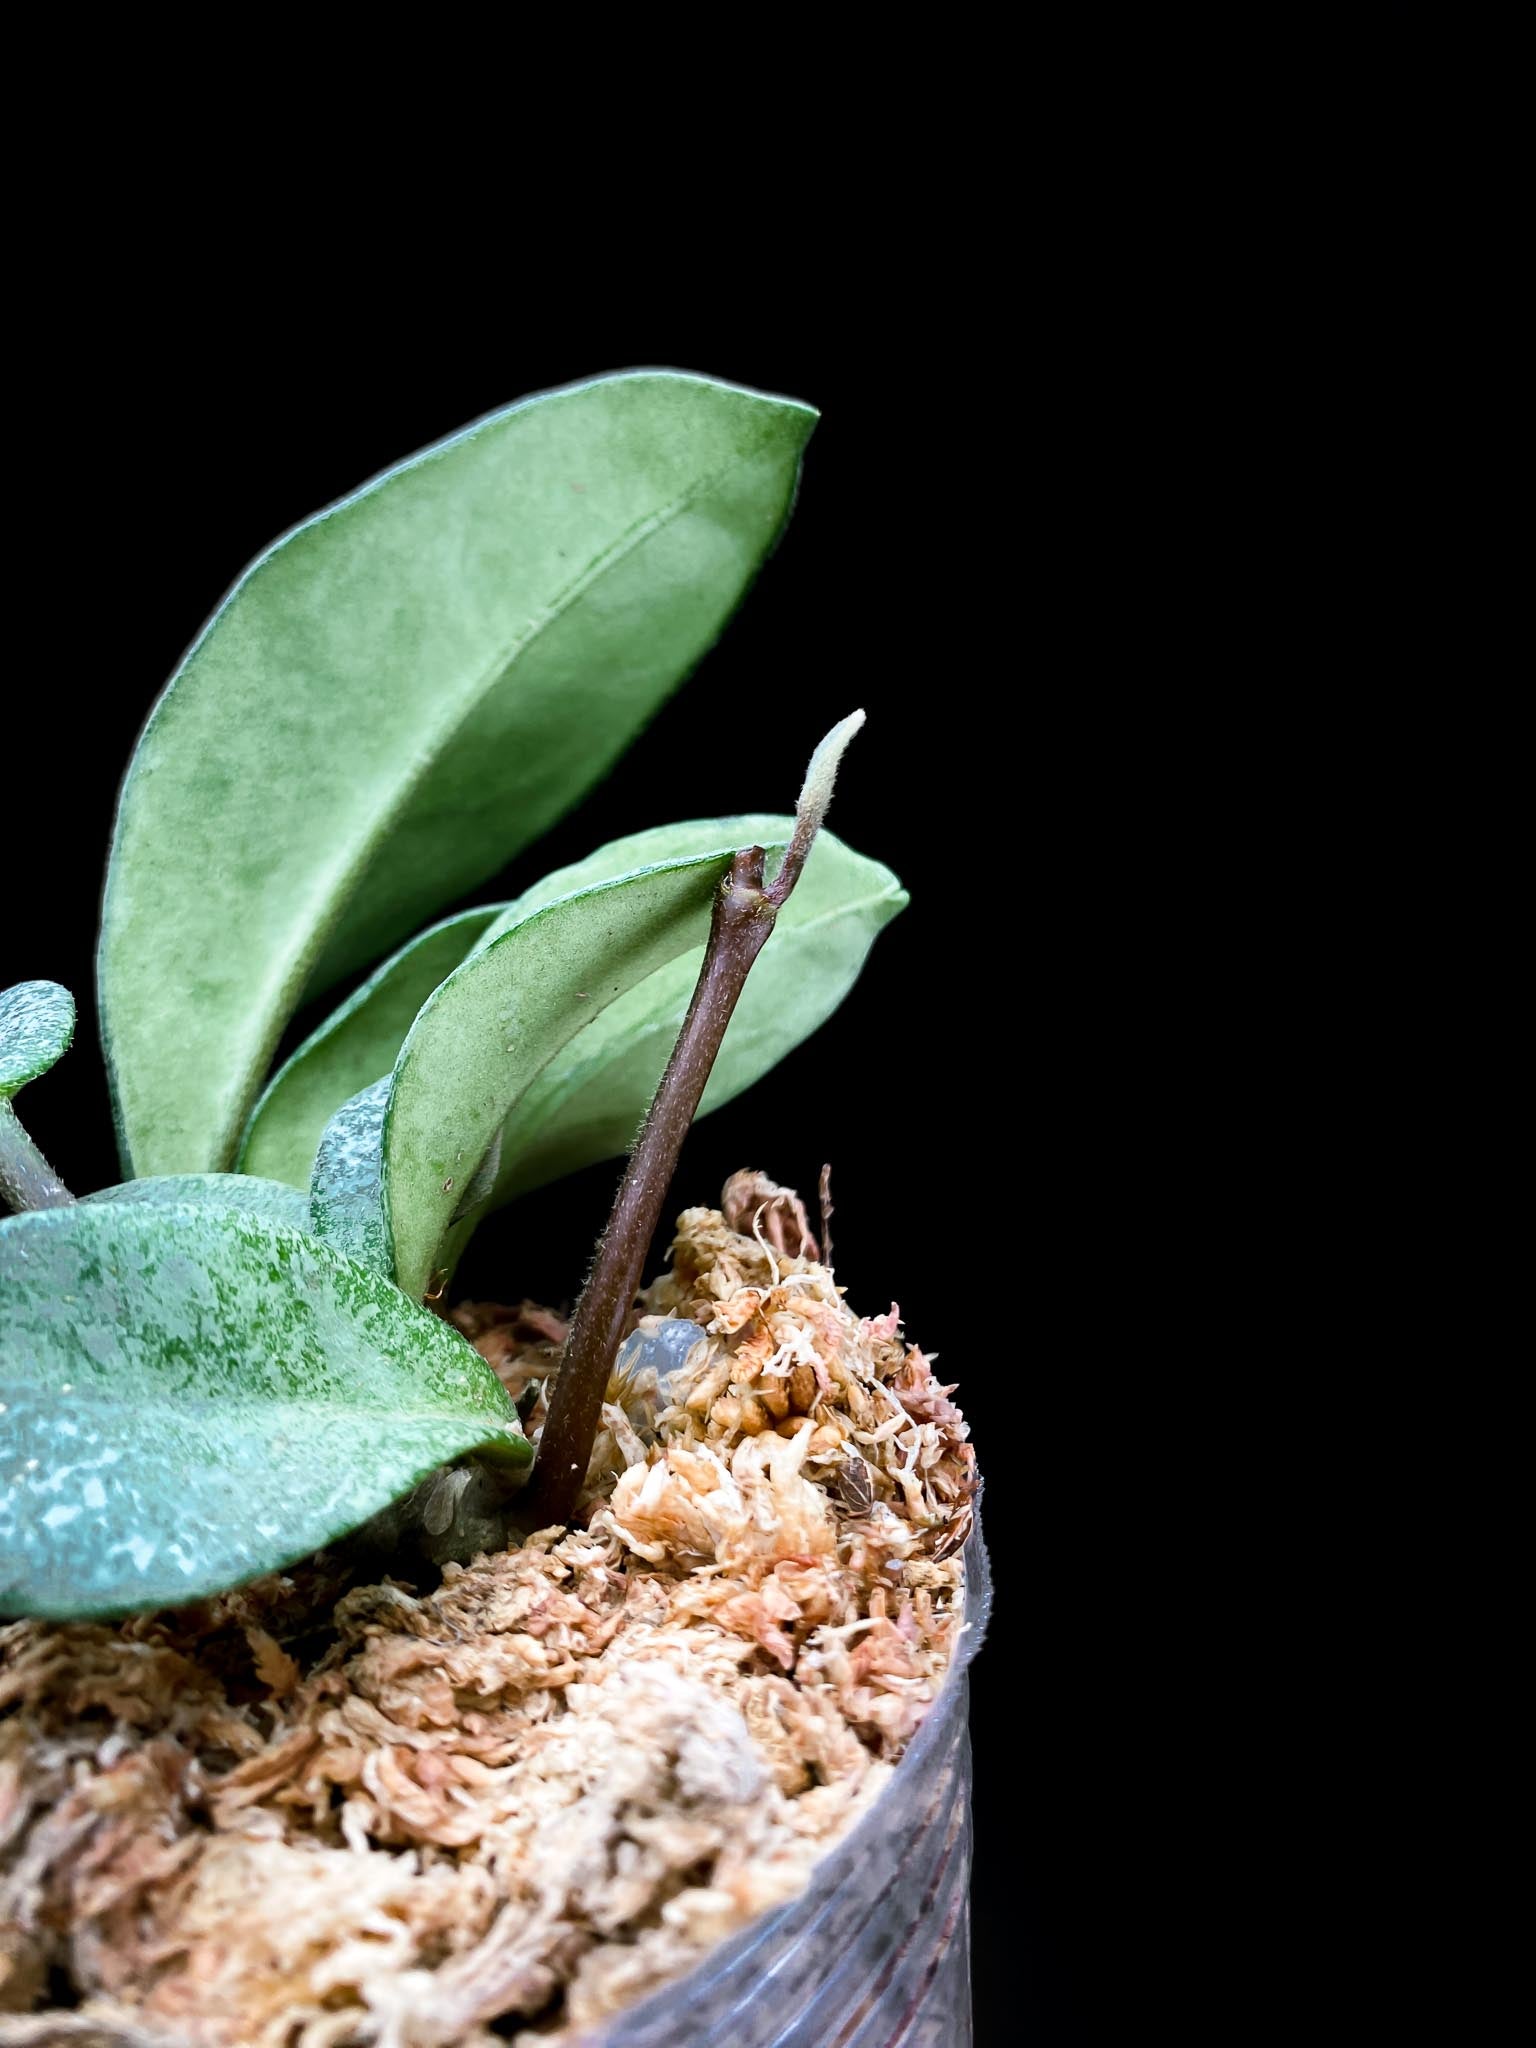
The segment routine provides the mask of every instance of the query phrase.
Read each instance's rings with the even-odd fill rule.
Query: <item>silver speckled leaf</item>
[[[330,1119],[322,1133],[314,1165],[309,1201],[311,1229],[328,1243],[392,1278],[393,1260],[384,1208],[381,1168],[382,1134],[391,1081],[387,1074],[343,1104]]]
[[[49,1070],[69,1047],[74,1033],[76,1017],[75,1001],[68,990],[51,981],[37,980],[17,984],[0,993],[0,1101],[11,1097],[24,1085]]]
[[[473,1449],[521,1465],[532,1457],[504,1388],[463,1337],[367,1267],[272,1219],[231,1209],[145,1206],[120,1202],[27,1213],[0,1223],[0,1611],[71,1619],[186,1602],[294,1561],[355,1527],[446,1461]]]
[[[306,1194],[281,1182],[244,1174],[205,1173],[146,1177],[114,1185],[81,1198],[84,1202],[204,1206],[234,1208],[265,1216],[298,1229],[310,1228],[309,1201]]]

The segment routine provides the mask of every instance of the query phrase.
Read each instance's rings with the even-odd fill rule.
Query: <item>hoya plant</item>
[[[454,1470],[446,1554],[569,1517],[584,1476],[611,1367],[688,1122],[746,1088],[832,1012],[905,895],[891,872],[820,830],[839,756],[863,714],[842,721],[815,752],[796,813],[658,823],[503,900],[427,922],[493,876],[589,789],[716,638],[785,525],[814,413],[803,405],[687,375],[645,372],[603,378],[512,405],[401,464],[280,539],[248,568],[189,650],[151,714],[122,786],[103,905],[97,991],[125,1179],[76,1200],[29,1139],[12,1101],[69,1049],[76,1010],[66,990],[35,980],[0,995],[0,1199],[15,1213],[0,1223],[0,1612],[98,1618],[207,1596],[289,1563],[414,1504],[440,1537],[443,1468]],[[574,1168],[624,1153],[641,1127],[562,1354],[536,1459],[501,1380],[436,1309],[479,1220]],[[297,1009],[372,968],[275,1073],[275,1049]]]

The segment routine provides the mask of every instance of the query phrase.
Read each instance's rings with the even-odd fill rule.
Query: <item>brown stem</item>
[[[779,906],[763,883],[763,850],[755,847],[736,853],[716,896],[704,963],[681,1031],[632,1153],[566,1342],[532,1477],[517,1502],[517,1519],[530,1529],[568,1520],[584,1481],[612,1363],[643,1274],[643,1264],[679,1154],[750,969],[771,932]]]
[[[764,886],[764,851],[755,847],[736,853],[715,899],[704,963],[676,1045],[638,1137],[567,1338],[531,1478],[514,1505],[515,1519],[529,1531],[568,1520],[584,1484],[612,1366],[678,1157],[749,972],[803,868],[830,801],[838,760],[865,717],[859,711],[831,731],[814,753],[801,793],[793,836],[773,884]]]
[[[71,1204],[75,1198],[54,1171],[17,1118],[9,1100],[0,1097],[0,1202],[17,1213]]]

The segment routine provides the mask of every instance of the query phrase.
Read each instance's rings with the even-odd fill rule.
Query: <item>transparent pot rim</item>
[[[695,1966],[576,2038],[597,2048],[612,2038],[618,2048],[630,2027],[640,2032],[687,1997],[688,1985],[702,1976],[728,1976],[742,1956],[772,1937],[777,1924],[810,1918],[884,1836],[891,1806],[909,1801],[924,1782],[933,1753],[954,1734],[953,1719],[968,1668],[981,1645],[992,1607],[992,1574],[982,1534],[979,1489],[974,1523],[961,1555],[965,1563],[965,1621],[954,1656],[921,1726],[894,1769],[890,1782],[848,1835],[835,1843],[812,1869],[805,1888],[792,1899],[757,1916],[698,1960]]]

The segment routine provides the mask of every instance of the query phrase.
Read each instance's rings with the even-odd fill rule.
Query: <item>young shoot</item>
[[[515,1506],[516,1521],[530,1529],[568,1521],[584,1483],[612,1367],[643,1273],[643,1264],[680,1153],[749,973],[798,881],[827,811],[841,754],[865,720],[861,709],[833,727],[814,752],[802,787],[791,841],[772,883],[764,882],[764,850],[756,845],[737,852],[716,893],[703,964],[679,1037],[636,1141],[572,1323],[530,1480]]]

